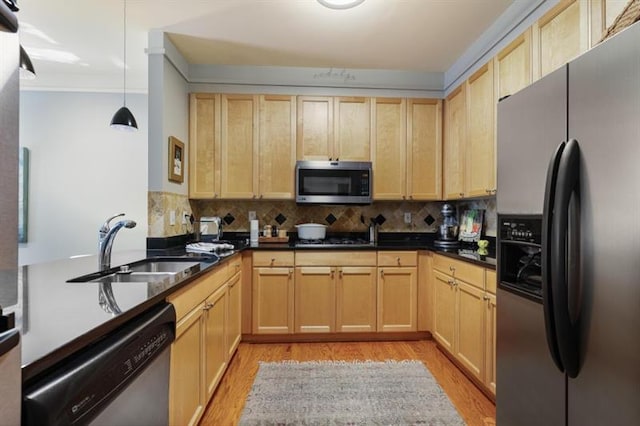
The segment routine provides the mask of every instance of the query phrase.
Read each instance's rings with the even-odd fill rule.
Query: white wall
[[[108,124],[116,110],[122,106],[122,94],[58,92],[20,91],[20,145],[30,149],[28,242],[19,246],[19,264],[30,264],[82,254],[97,254],[97,229],[107,217],[113,214],[124,212],[127,218],[137,221],[136,229],[121,229],[114,243],[114,250],[146,248],[147,220],[148,145],[147,95],[127,94],[127,104],[136,118],[139,129],[135,134],[111,129]]]

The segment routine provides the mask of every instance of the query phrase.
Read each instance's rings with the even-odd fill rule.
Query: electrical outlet
[[[256,218],[256,212],[254,211],[249,211],[248,216],[249,220],[255,220]]]
[[[176,215],[174,210],[171,210],[169,216],[169,224],[174,227],[176,219]]]
[[[410,224],[412,219],[411,218],[411,213],[409,212],[405,212],[404,215],[404,223],[406,224]]]
[[[183,211],[181,217],[181,223],[186,225],[189,217],[190,215],[185,211]]]

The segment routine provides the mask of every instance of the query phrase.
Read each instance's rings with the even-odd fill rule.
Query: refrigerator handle
[[[565,148],[566,142],[561,142],[556,149],[550,160],[547,172],[544,200],[542,226],[542,250],[541,254],[543,306],[546,339],[550,355],[555,364],[560,371],[564,373],[564,367],[561,358],[556,331],[552,288],[551,255],[552,228],[554,212],[554,206],[557,184],[558,169],[560,163],[560,159]]]
[[[574,231],[579,220],[579,204],[580,152],[578,142],[574,139],[570,139],[567,143],[561,156],[558,171],[556,191],[554,203],[554,214],[552,220],[552,230],[550,248],[551,278],[553,285],[551,286],[555,325],[558,347],[562,363],[568,376],[572,378],[576,377],[579,371],[578,352],[578,328],[573,323],[570,312],[570,282],[577,277],[576,271],[577,261],[575,250],[575,240],[577,236]]]

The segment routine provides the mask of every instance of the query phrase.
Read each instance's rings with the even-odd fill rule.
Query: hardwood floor
[[[271,361],[294,360],[300,361],[321,360],[372,360],[376,361],[413,359],[422,361],[431,372],[469,426],[482,426],[495,424],[495,405],[456,367],[446,357],[436,346],[433,340],[424,341],[390,342],[363,342],[260,344],[241,343],[224,377],[201,419],[200,425],[235,425],[239,421],[246,398],[249,392],[258,369],[259,361]]]

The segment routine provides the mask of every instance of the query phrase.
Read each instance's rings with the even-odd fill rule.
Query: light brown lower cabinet
[[[219,267],[169,296],[166,300],[174,305],[177,317],[176,338],[171,347],[170,381],[169,386],[169,425],[194,425],[198,423],[208,402],[220,381],[237,346],[240,326],[240,302],[241,298],[239,281],[242,273],[230,274],[238,269],[234,265],[241,260],[239,255],[236,259],[230,259],[228,263]]]
[[[376,299],[377,295],[376,276],[376,268],[371,266],[343,266],[337,268],[336,303],[336,332],[376,332]]]
[[[336,291],[336,268],[324,266],[295,267],[295,302],[294,306],[295,316],[295,333],[327,333],[335,331]]]
[[[417,280],[417,251],[379,251],[377,260],[378,266],[377,301],[377,332],[410,332],[417,331]]]
[[[495,366],[496,318],[495,271],[469,264],[461,265],[459,261],[449,261],[441,257],[434,261],[433,316],[433,327],[432,334],[435,340],[460,363],[465,370],[495,395]],[[456,273],[466,277],[475,277],[474,282],[468,282],[457,277]]]
[[[253,269],[252,282],[252,334],[289,334],[294,332],[294,252],[263,252],[257,251],[252,254]]]

